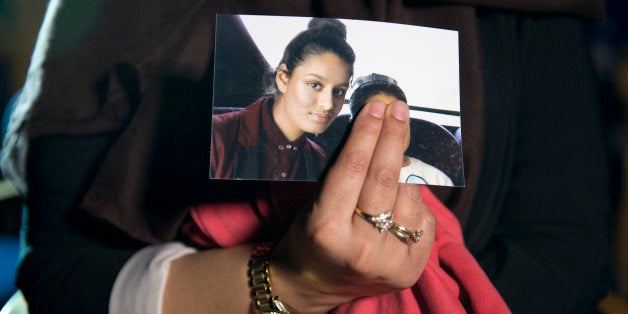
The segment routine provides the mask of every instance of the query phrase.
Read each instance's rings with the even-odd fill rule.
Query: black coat
[[[583,16],[601,15],[602,1],[520,1],[505,9],[476,7],[471,4],[422,6],[420,1],[395,2],[382,7],[366,2],[313,1],[309,2],[180,1],[139,1],[67,2],[53,17],[54,7],[49,8],[50,25],[42,33],[54,35],[47,51],[40,40],[35,50],[46,57],[41,64],[34,64],[23,91],[22,108],[30,107],[30,115],[9,132],[10,139],[25,140],[10,142],[7,150],[14,158],[5,163],[6,174],[25,181],[27,189],[28,241],[32,249],[22,262],[17,281],[33,312],[106,313],[110,290],[120,268],[133,253],[145,245],[172,240],[186,214],[186,205],[236,195],[256,188],[256,182],[207,182],[207,165],[211,95],[214,12],[327,16],[372,19],[460,30],[461,101],[466,188],[433,188],[463,223],[467,244],[515,313],[567,313],[592,312],[609,285],[610,204],[609,183],[595,81],[587,50]],[[76,19],[66,19],[74,12],[81,12]]]

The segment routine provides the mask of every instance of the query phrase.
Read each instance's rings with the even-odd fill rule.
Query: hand
[[[364,296],[389,293],[410,287],[417,281],[427,262],[433,244],[436,221],[433,215],[422,202],[422,196],[419,186],[397,183],[404,152],[404,143],[408,128],[409,113],[407,104],[398,100],[387,106],[379,100],[366,105],[354,123],[351,133],[337,160],[328,173],[318,198],[297,217],[285,236],[274,249],[271,266],[273,289],[285,302],[300,312],[325,312],[340,304]],[[425,233],[418,243],[404,243],[389,231],[380,232],[374,225],[354,213],[356,206],[368,214],[376,215],[392,210],[395,222],[411,230],[420,229]]]

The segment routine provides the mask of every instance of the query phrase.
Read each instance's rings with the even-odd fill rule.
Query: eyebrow
[[[315,73],[307,73],[306,76],[313,76],[321,80],[325,80],[325,78]],[[350,82],[346,82],[335,86],[338,87],[346,87],[348,88],[350,84],[348,83]]]

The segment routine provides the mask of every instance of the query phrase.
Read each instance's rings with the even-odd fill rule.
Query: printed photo
[[[375,100],[390,102],[401,99],[410,106],[410,124],[399,182],[447,186],[464,186],[460,105],[458,36],[457,31],[391,23],[344,19],[250,15],[217,15],[214,65],[211,149],[209,177],[215,179],[317,181],[321,179],[341,148],[352,122],[366,103]]]

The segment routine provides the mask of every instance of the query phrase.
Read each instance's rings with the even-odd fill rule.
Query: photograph
[[[385,102],[402,101],[409,106],[410,118],[399,182],[443,186],[464,186],[460,105],[458,31],[383,22],[345,19],[281,16],[217,14],[214,66],[214,85],[209,178],[217,179],[318,181],[339,152],[354,119],[366,103],[378,100]]]

